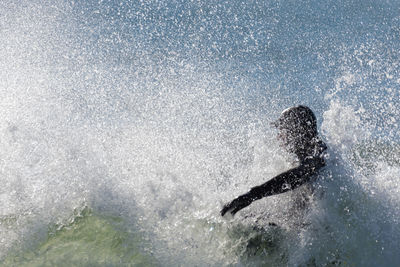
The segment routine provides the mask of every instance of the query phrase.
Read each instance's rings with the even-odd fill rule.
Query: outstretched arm
[[[254,201],[265,197],[282,193],[292,190],[307,182],[310,178],[315,172],[315,168],[310,168],[310,166],[302,165],[301,166],[294,168],[279,175],[259,186],[254,187],[247,193],[238,197],[229,203],[225,205],[221,211],[221,215],[224,216],[228,211],[233,215],[242,209],[248,206]]]

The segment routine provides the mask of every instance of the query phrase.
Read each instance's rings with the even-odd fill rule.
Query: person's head
[[[300,105],[293,107],[287,109],[282,112],[279,118],[274,124],[274,125],[279,131],[278,137],[282,142],[289,152],[293,152],[299,156],[308,154],[310,149],[315,146],[316,138],[318,135],[316,118],[314,114],[311,109],[305,106]]]

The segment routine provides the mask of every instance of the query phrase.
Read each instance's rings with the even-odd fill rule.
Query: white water
[[[358,58],[376,67],[374,74],[353,67],[352,62],[338,60],[343,66],[342,75],[336,74],[331,85],[320,83],[299,97],[290,97],[284,85],[278,90],[273,81],[257,76],[257,65],[204,59],[198,49],[188,52],[155,50],[138,36],[133,42],[123,38],[123,30],[106,22],[97,24],[85,18],[71,2],[58,1],[47,5],[31,2],[20,5],[9,1],[1,4],[1,45],[0,114],[0,257],[4,258],[12,252],[33,248],[45,239],[50,225],[67,223],[75,210],[87,205],[97,212],[122,217],[129,232],[141,232],[145,237],[143,252],[151,254],[163,265],[248,265],[265,263],[295,266],[303,265],[397,266],[400,261],[399,196],[399,166],[388,161],[387,157],[399,157],[399,154],[385,155],[373,160],[374,169],[354,163],[354,147],[361,143],[373,144],[379,139],[390,144],[395,142],[398,129],[398,81],[395,76],[396,60],[383,64],[385,57],[371,51],[373,59],[364,58],[365,47],[357,51]],[[258,201],[230,220],[221,219],[219,212],[223,204],[252,187],[291,167],[292,156],[286,154],[277,144],[274,130],[268,126],[284,108],[300,101],[317,110],[321,134],[329,148],[328,165],[315,183],[316,192],[309,210],[301,217],[292,216],[291,209],[296,193],[290,193]],[[269,228],[268,222],[274,222],[281,226],[279,251],[257,257],[246,256],[245,248],[249,238],[248,234],[235,234],[235,229],[250,229],[255,226]],[[374,92],[372,79],[386,75],[394,84],[380,84],[380,93]],[[103,30],[110,27],[97,44],[89,33]],[[366,100],[361,96],[352,101],[346,95],[356,96],[366,91],[375,98]],[[89,16],[95,22],[103,21],[98,12]],[[352,60],[351,53],[344,48],[341,55]]]

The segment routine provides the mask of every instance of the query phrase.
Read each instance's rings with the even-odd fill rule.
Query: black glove
[[[248,206],[252,203],[253,200],[247,196],[246,195],[242,195],[232,201],[224,206],[220,213],[221,213],[221,216],[223,216],[228,212],[232,214],[232,216],[242,209]]]

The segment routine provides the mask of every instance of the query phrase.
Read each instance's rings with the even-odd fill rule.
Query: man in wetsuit
[[[316,118],[311,109],[305,106],[296,106],[283,111],[278,120],[272,124],[279,130],[278,138],[289,152],[294,153],[298,158],[299,162],[299,166],[289,170],[275,177],[263,184],[252,188],[249,192],[238,197],[225,205],[221,211],[222,216],[229,212],[233,215],[242,209],[248,206],[253,202],[264,197],[270,196],[286,192],[295,189],[309,181],[325,164],[323,153],[327,148],[318,135]]]

